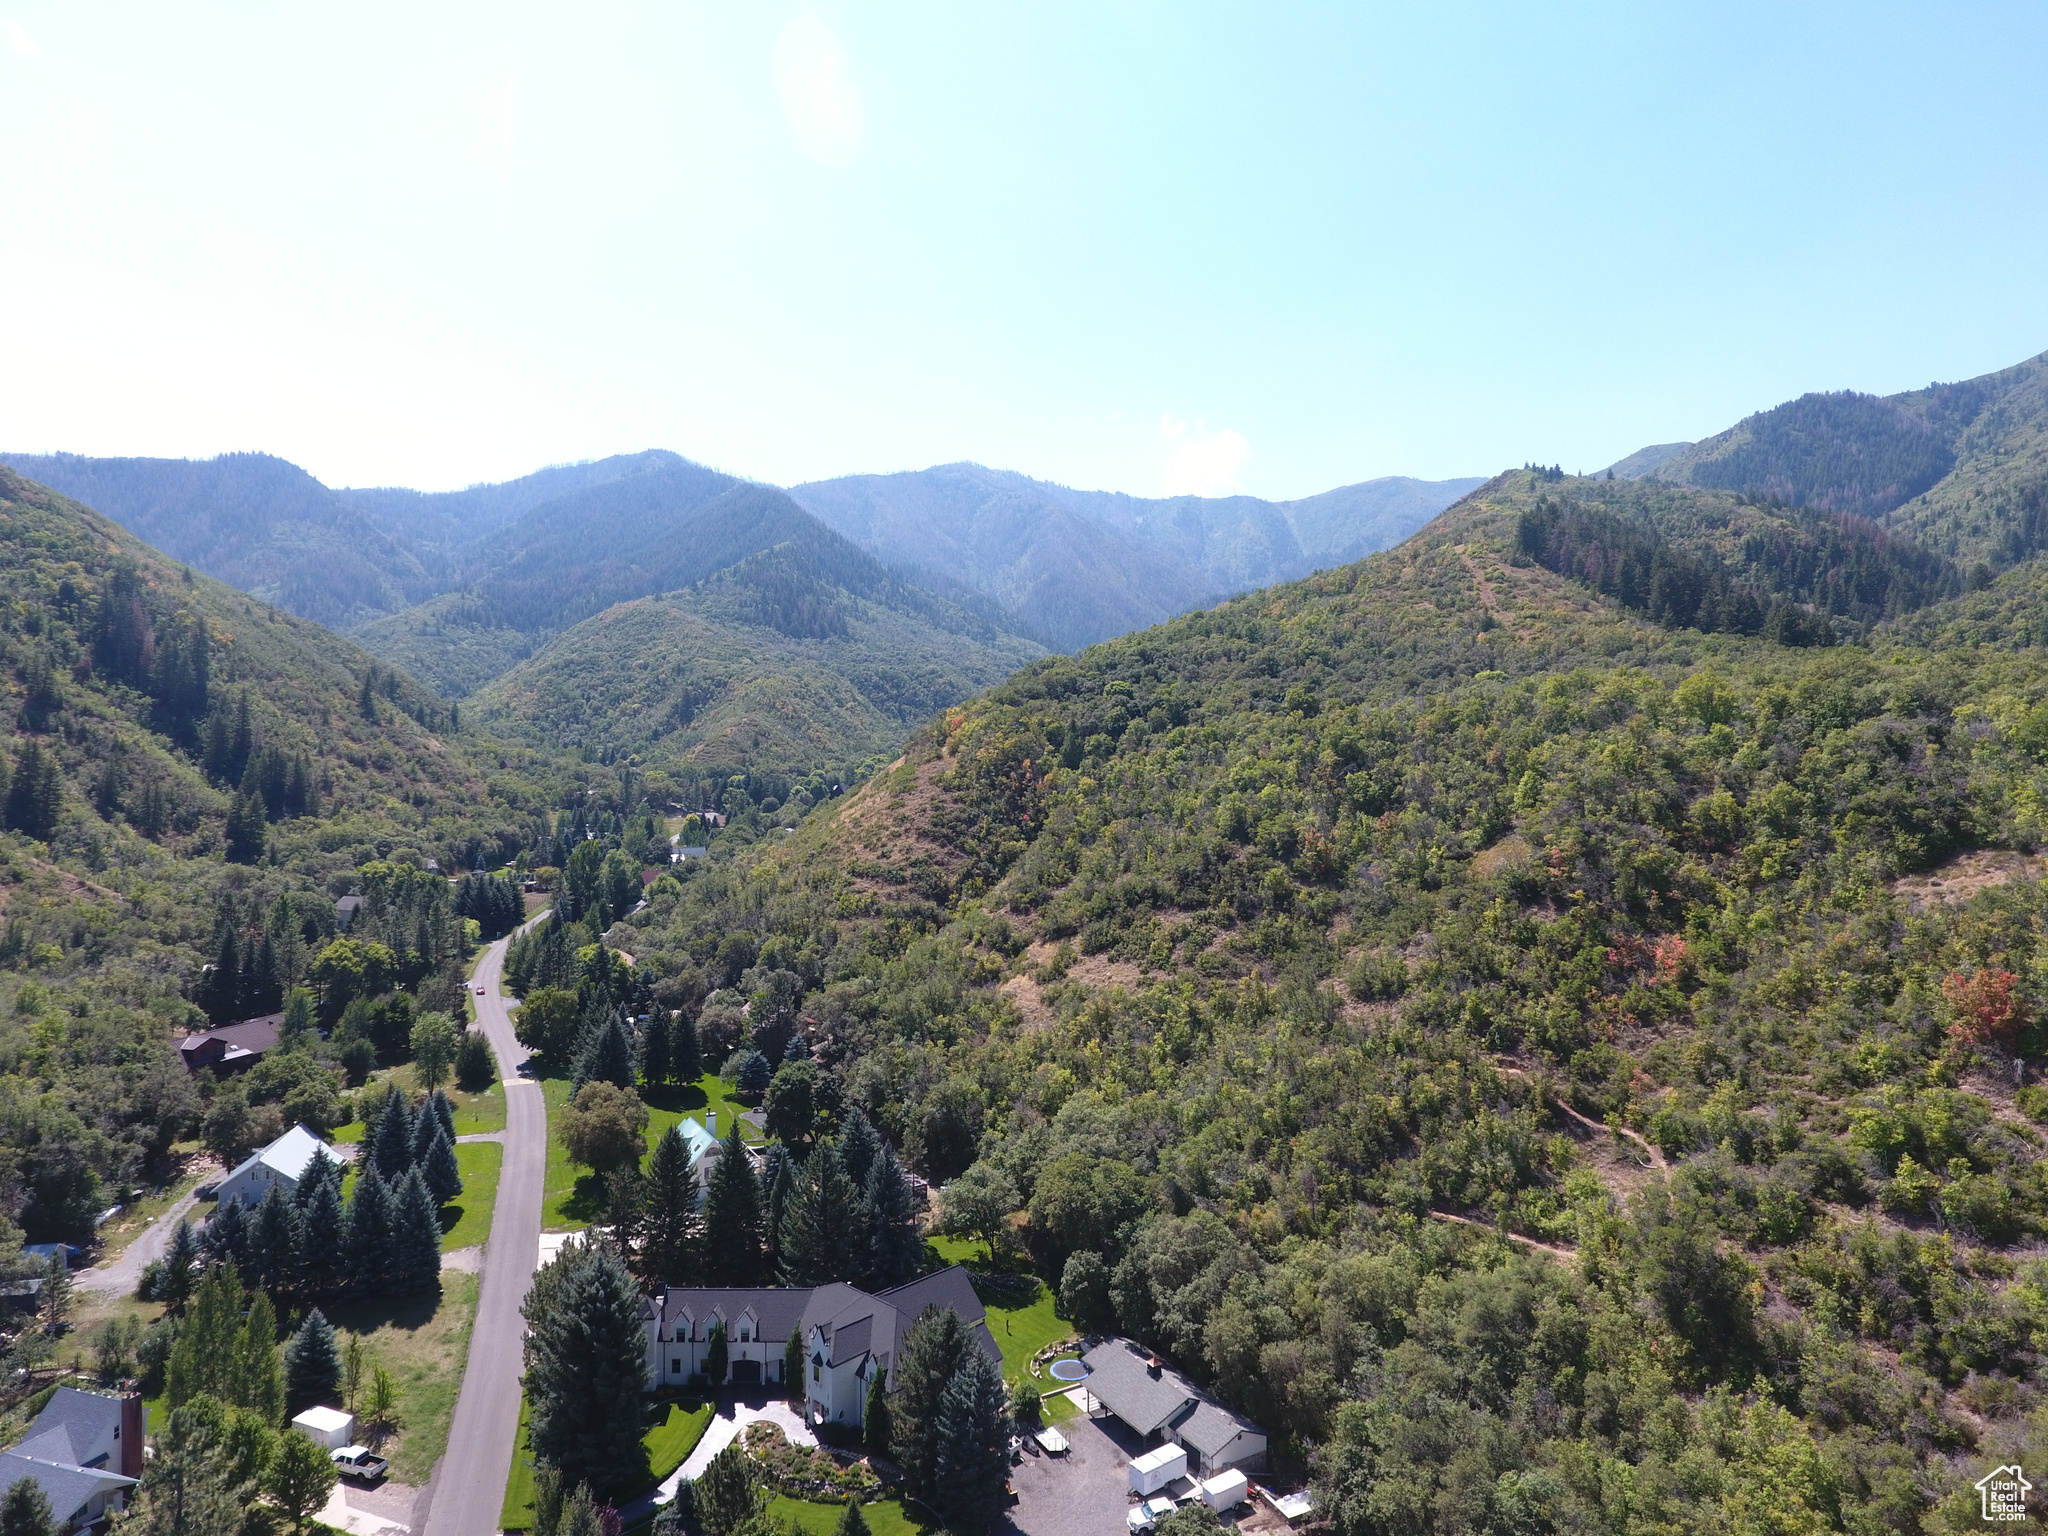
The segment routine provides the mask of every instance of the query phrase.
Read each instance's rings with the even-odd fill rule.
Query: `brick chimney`
[[[132,1392],[121,1395],[117,1471],[124,1477],[141,1478],[144,1466],[145,1412],[141,1395]]]

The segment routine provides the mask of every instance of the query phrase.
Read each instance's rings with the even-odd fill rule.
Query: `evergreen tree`
[[[478,1092],[488,1088],[495,1079],[496,1065],[486,1037],[481,1030],[471,1029],[464,1032],[457,1055],[455,1068],[457,1083],[467,1091]]]
[[[685,1287],[698,1283],[698,1186],[690,1165],[689,1146],[677,1124],[661,1136],[651,1157],[647,1180],[642,1267],[645,1279]]]
[[[433,1110],[433,1100],[431,1096],[419,1108],[413,1118],[412,1126],[410,1164],[415,1167],[423,1167],[437,1140],[453,1140],[452,1131]]]
[[[999,1368],[982,1349],[971,1344],[941,1397],[936,1426],[934,1502],[952,1530],[986,1527],[1002,1510],[1009,1465],[1009,1429],[1005,1391]]]
[[[766,1246],[765,1267],[770,1274],[779,1272],[781,1261],[781,1242],[784,1216],[795,1185],[797,1164],[788,1147],[779,1142],[771,1142],[764,1154],[759,1179],[763,1212],[763,1227]]]
[[[955,1311],[929,1305],[913,1324],[905,1340],[895,1373],[897,1388],[892,1405],[897,1458],[917,1496],[929,1499],[933,1495],[937,1474],[938,1429],[942,1396],[968,1351],[978,1348]]]
[[[694,1494],[697,1521],[704,1536],[737,1536],[764,1517],[767,1502],[757,1480],[751,1461],[741,1445],[733,1442],[712,1459],[696,1483]]]
[[[844,1117],[838,1139],[842,1165],[850,1181],[857,1188],[865,1190],[872,1166],[884,1147],[883,1140],[858,1105],[849,1107]]]
[[[741,1094],[753,1096],[765,1093],[772,1079],[772,1068],[766,1056],[757,1050],[749,1052],[743,1061],[735,1080],[736,1090]]]
[[[298,1237],[299,1243],[298,1267],[303,1293],[311,1295],[338,1295],[348,1288],[347,1223],[338,1174],[314,1182],[309,1192],[304,1180],[298,1193],[306,1195],[299,1207]]]
[[[857,1499],[849,1498],[836,1525],[834,1536],[870,1536],[870,1530]]]
[[[640,1030],[638,1046],[638,1068],[641,1080],[651,1087],[663,1084],[669,1080],[669,1026],[667,1009],[655,1009]]]
[[[342,1366],[339,1348],[334,1330],[319,1308],[309,1311],[294,1335],[285,1353],[285,1370],[288,1408],[295,1412],[311,1405],[336,1405],[339,1400]]]
[[[918,1230],[916,1201],[908,1180],[893,1151],[884,1145],[871,1166],[858,1214],[862,1226],[864,1285],[870,1289],[885,1289],[908,1281],[916,1275],[923,1257],[924,1241]]]
[[[814,1286],[852,1277],[863,1260],[856,1225],[858,1196],[841,1167],[836,1146],[825,1141],[806,1160],[782,1215],[778,1268],[779,1282],[786,1286]]]
[[[862,1426],[864,1446],[872,1456],[887,1458],[893,1455],[894,1447],[893,1421],[886,1384],[886,1372],[877,1368],[870,1380],[866,1399]]]
[[[463,1193],[464,1185],[459,1173],[454,1146],[446,1135],[441,1133],[437,1120],[433,1123],[436,1131],[427,1158],[420,1166],[420,1171],[436,1204],[444,1204],[457,1198]]]
[[[194,1270],[200,1259],[200,1244],[188,1219],[181,1217],[171,1234],[166,1251],[157,1295],[172,1314],[180,1313],[191,1294],[194,1281]]]
[[[54,754],[46,752],[36,737],[30,737],[24,745],[8,788],[5,803],[5,826],[38,840],[47,841],[54,833],[61,810],[62,782],[60,766]]]
[[[794,1403],[801,1405],[806,1398],[806,1341],[803,1328],[799,1325],[792,1327],[786,1341],[782,1363],[782,1383],[786,1393]]]
[[[704,1370],[707,1379],[713,1388],[721,1387],[725,1382],[729,1367],[729,1340],[724,1320],[715,1321],[707,1342]]]
[[[704,1212],[703,1271],[707,1284],[745,1287],[761,1283],[763,1267],[761,1193],[736,1124],[721,1145],[708,1182]]]
[[[249,1262],[243,1273],[245,1283],[266,1289],[287,1290],[296,1287],[301,1248],[300,1215],[281,1185],[270,1185],[250,1225]]]
[[[391,1248],[395,1288],[399,1294],[416,1294],[432,1288],[439,1280],[441,1231],[434,1199],[420,1171],[414,1168],[397,1188],[393,1214]]]
[[[297,986],[284,1000],[283,1017],[280,1023],[277,1049],[281,1051],[310,1050],[319,1043],[311,990]]]
[[[686,1084],[695,1083],[703,1074],[700,1042],[695,1021],[686,1013],[674,1010],[670,1015],[668,1047],[668,1068],[670,1081]]]
[[[605,1016],[586,1035],[575,1066],[572,1085],[579,1090],[587,1082],[595,1080],[608,1082],[625,1089],[633,1089],[636,1085],[633,1042],[621,1011],[607,1009]]]
[[[21,1476],[7,1488],[4,1497],[0,1497],[0,1536],[59,1536],[59,1527],[40,1482],[34,1476]]]
[[[455,1107],[447,1094],[437,1087],[428,1097],[426,1104],[440,1125],[443,1133],[451,1144],[456,1140]]]
[[[202,1395],[228,1400],[234,1347],[242,1326],[243,1288],[231,1265],[215,1262],[204,1275],[181,1326],[165,1368],[166,1400],[174,1409]]]
[[[607,1498],[638,1490],[647,1476],[647,1459],[641,1439],[641,1395],[645,1388],[645,1338],[640,1319],[642,1300],[632,1277],[609,1245],[571,1242],[548,1267],[560,1269],[547,1286],[537,1284],[526,1302],[526,1386],[531,1409],[528,1443],[537,1459],[559,1469],[566,1483],[583,1482]]]
[[[227,819],[225,831],[225,857],[231,864],[253,865],[260,861],[264,850],[267,825],[260,797],[251,791],[242,791],[237,794]]]
[[[403,1096],[395,1092],[387,1097],[375,1134],[372,1159],[377,1170],[387,1182],[396,1183],[413,1165],[414,1114]]]
[[[344,1246],[349,1287],[358,1294],[375,1295],[390,1289],[392,1281],[393,1204],[389,1188],[373,1161],[360,1172],[348,1203]]]
[[[228,1392],[223,1400],[251,1411],[272,1428],[282,1422],[285,1404],[285,1385],[281,1352],[277,1343],[275,1313],[268,1296],[261,1291],[254,1292],[233,1349]]]
[[[203,1256],[210,1263],[230,1265],[239,1274],[249,1263],[250,1241],[245,1205],[238,1201],[221,1206],[205,1225],[201,1237]]]

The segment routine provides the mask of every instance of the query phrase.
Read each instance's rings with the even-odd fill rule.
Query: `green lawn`
[[[504,1148],[496,1142],[459,1144],[454,1148],[464,1191],[456,1200],[441,1207],[440,1215],[443,1229],[442,1252],[485,1243],[490,1230]]]
[[[487,1089],[478,1093],[468,1093],[450,1084],[444,1087],[455,1108],[455,1132],[457,1136],[502,1131],[507,1123],[503,1083],[495,1082]],[[370,1084],[393,1081],[411,1096],[419,1092],[409,1064],[372,1073]],[[359,1144],[365,1128],[360,1120],[331,1131],[331,1139],[337,1143]]]
[[[462,1378],[478,1296],[478,1276],[444,1272],[437,1295],[338,1302],[324,1310],[338,1331],[361,1333],[370,1359],[389,1368],[397,1382],[399,1431],[384,1447],[394,1479],[423,1485],[446,1447],[455,1398]]]
[[[656,1405],[651,1412],[660,1414],[660,1420],[652,1424],[642,1436],[656,1483],[673,1473],[697,1446],[709,1424],[713,1409],[707,1404],[689,1410],[677,1404]],[[501,1510],[499,1528],[504,1531],[531,1530],[534,1517],[534,1471],[527,1443],[530,1408],[523,1394],[513,1462]]]
[[[1053,1291],[1034,1275],[977,1275],[974,1281],[976,1292],[986,1309],[988,1325],[1002,1351],[1005,1380],[1014,1383],[1026,1374],[1030,1360],[1044,1347],[1073,1337],[1073,1328],[1055,1314]]]
[[[712,1409],[708,1403],[689,1410],[679,1404],[669,1404],[662,1421],[649,1429],[643,1437],[655,1482],[664,1480],[686,1461],[704,1435],[712,1416]]]
[[[546,1230],[578,1229],[589,1225],[603,1210],[603,1183],[595,1174],[572,1163],[555,1132],[561,1110],[569,1100],[571,1083],[567,1077],[549,1076],[541,1079],[550,1127],[544,1191],[543,1224]],[[721,1137],[729,1132],[745,1105],[728,1096],[728,1086],[716,1074],[707,1074],[693,1084],[641,1090],[650,1113],[645,1139],[649,1153],[674,1123],[689,1118],[709,1126],[711,1113],[717,1113],[716,1130]],[[742,1122],[742,1137],[755,1145],[762,1139]]]
[[[843,1514],[843,1505],[800,1501],[781,1494],[771,1500],[768,1513],[777,1526],[792,1526],[806,1536],[832,1536]],[[862,1506],[862,1514],[874,1536],[923,1536],[926,1532],[938,1533],[943,1528],[922,1514],[910,1511],[899,1500],[882,1500]]]

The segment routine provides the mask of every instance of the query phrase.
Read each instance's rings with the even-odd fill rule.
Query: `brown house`
[[[283,1014],[276,1013],[189,1035],[179,1045],[180,1055],[188,1071],[195,1073],[206,1067],[221,1073],[234,1073],[245,1070],[276,1045]]]

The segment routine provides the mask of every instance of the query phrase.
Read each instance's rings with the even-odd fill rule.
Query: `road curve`
[[[486,1536],[496,1532],[517,1435],[524,1322],[519,1312],[535,1270],[541,1225],[547,1133],[543,1095],[538,1083],[519,1074],[529,1054],[515,1039],[501,975],[508,939],[488,947],[475,970],[472,986],[485,989],[474,997],[478,1019],[496,1058],[507,1101],[505,1151],[484,1260],[479,1304],[445,1455],[434,1478],[425,1536]]]

